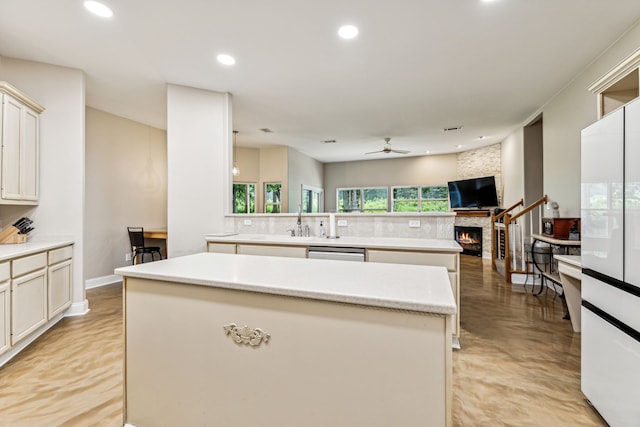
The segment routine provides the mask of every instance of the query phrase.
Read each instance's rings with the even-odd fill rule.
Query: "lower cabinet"
[[[48,256],[48,319],[51,319],[65,310],[71,305],[72,297],[72,246],[65,247],[49,251]]]
[[[209,242],[207,246],[208,252],[232,254],[236,254],[236,243],[215,243]]]
[[[14,258],[0,263],[0,355],[9,352],[0,359],[0,366],[24,347],[24,343],[17,347],[13,348],[27,338],[45,330],[45,326],[57,316],[61,315],[72,303],[72,261],[73,245],[63,247]]]
[[[11,329],[12,337],[12,345],[14,345],[27,336],[42,326],[47,323],[47,270],[46,267],[16,278],[12,278],[12,297],[11,301],[12,321]]]

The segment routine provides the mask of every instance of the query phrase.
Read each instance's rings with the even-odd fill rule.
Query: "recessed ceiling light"
[[[351,39],[355,38],[358,34],[359,32],[358,28],[353,25],[344,25],[338,30],[338,34],[341,38],[346,39]]]
[[[84,7],[92,13],[96,15],[101,17],[108,18],[113,16],[113,12],[109,7],[104,4],[97,1],[88,0],[84,2]]]
[[[430,150],[426,150],[425,153],[426,154],[430,154]]]
[[[272,132],[274,131],[269,128],[262,128],[259,130],[265,133],[274,133]]]
[[[461,149],[459,148],[464,148],[465,146],[461,144],[459,144],[455,146],[457,147],[455,148]]]
[[[325,140],[321,141],[321,143],[326,144],[333,144],[337,142],[335,139],[331,139],[333,140]]]
[[[482,135],[478,137],[479,140],[483,140],[487,138],[487,136]]]
[[[218,54],[216,58],[218,62],[224,65],[234,65],[236,61],[235,60],[231,55],[225,54]]]
[[[448,127],[442,129],[444,132],[455,131],[461,130],[463,127],[461,124],[460,126]]]

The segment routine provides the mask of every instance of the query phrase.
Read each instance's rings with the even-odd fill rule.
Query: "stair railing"
[[[520,251],[522,263],[525,268],[516,269],[512,262],[509,235],[510,225],[515,222],[521,217],[528,214],[529,216],[529,220],[530,230],[532,230],[532,210],[547,202],[549,196],[545,195],[513,216],[508,213],[504,215],[505,250],[504,258],[505,274],[505,279],[506,283],[511,283],[512,278],[512,274],[530,274],[526,267],[523,229],[520,229],[520,243],[519,247],[513,249]],[[514,250],[514,262],[517,257],[517,255]]]

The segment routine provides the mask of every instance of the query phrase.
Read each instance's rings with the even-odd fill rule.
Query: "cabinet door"
[[[51,266],[50,265],[48,271],[48,319],[51,319],[68,308],[71,305],[72,263],[71,259]]]
[[[624,108],[610,114],[582,131],[581,160],[581,244],[582,262],[583,266],[619,280],[623,280],[623,220]]]
[[[18,200],[21,198],[20,190],[21,158],[20,135],[22,108],[22,104],[9,95],[3,94],[2,117],[2,167],[1,176],[2,184],[1,195],[3,199]]]
[[[0,354],[2,354],[8,350],[11,346],[10,337],[10,283],[7,279],[7,281],[0,283]]]
[[[640,157],[640,102],[636,101],[629,104],[625,109],[625,221],[625,244],[624,281],[635,286],[640,287],[640,243],[640,169],[637,164]]]
[[[5,93],[3,98],[2,131],[2,199],[11,200],[37,201],[39,194],[39,152],[39,114]]]
[[[20,185],[21,196],[22,200],[37,201],[39,196],[39,178],[38,174],[39,170],[39,145],[39,117],[37,113],[25,106],[22,111],[21,124],[21,148],[23,153],[21,173],[21,187]]]
[[[47,322],[47,269],[45,268],[17,278],[12,279],[12,323],[11,327],[12,339],[12,345],[14,345]]]

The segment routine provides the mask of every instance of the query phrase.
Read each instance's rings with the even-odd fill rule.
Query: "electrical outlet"
[[[347,225],[347,220],[342,219],[337,221],[337,225],[340,227],[346,227]]]
[[[131,258],[131,253],[126,253],[125,256],[125,261],[131,261],[132,257]]]
[[[251,226],[252,224],[252,220],[250,219],[244,219],[243,224],[245,226]]]
[[[410,220],[409,223],[409,227],[412,228],[419,228],[420,226],[420,220]]]

